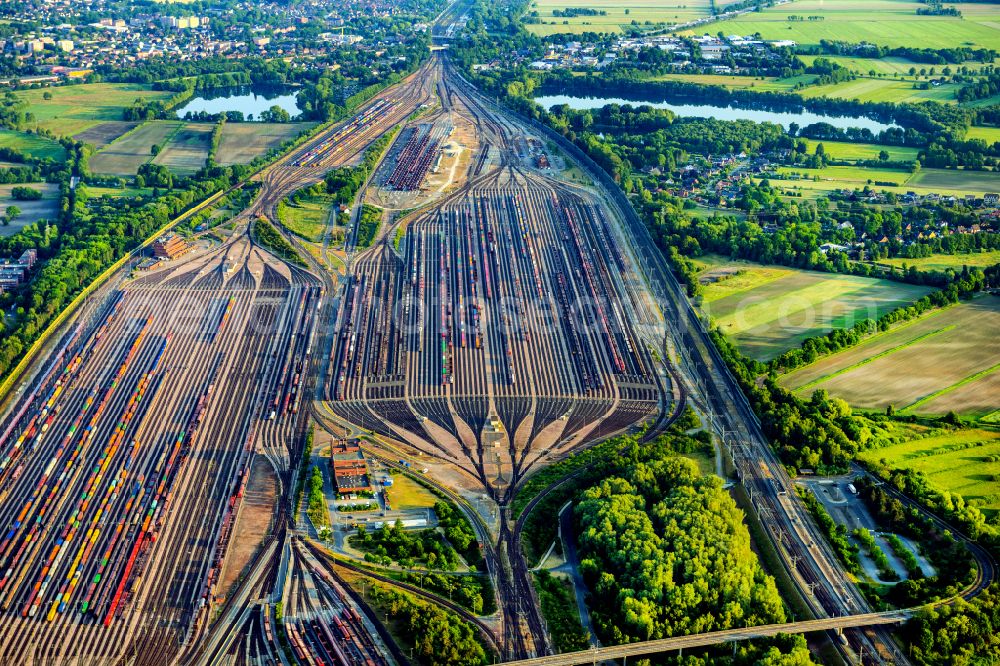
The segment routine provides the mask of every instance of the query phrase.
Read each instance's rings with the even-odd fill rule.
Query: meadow
[[[755,77],[735,75],[709,74],[666,74],[649,79],[655,81],[671,80],[704,85],[713,85],[733,89],[751,89],[759,91],[776,92],[784,92],[791,91],[797,83],[810,83],[815,79],[815,75],[806,75],[795,77],[782,78],[770,77]]]
[[[133,176],[141,165],[153,159],[151,148],[154,144],[164,146],[170,138],[186,124],[181,121],[152,121],[144,124],[116,140],[92,156],[88,162],[91,173],[125,176]]]
[[[884,259],[879,262],[895,266],[914,266],[921,270],[936,271],[942,271],[948,269],[961,270],[963,266],[977,267],[982,268],[1000,263],[1000,250],[951,255],[937,254],[927,257],[911,259],[903,258]]]
[[[49,158],[60,162],[66,159],[65,149],[57,142],[45,137],[7,129],[0,129],[0,147],[11,148],[33,157],[40,158]]]
[[[711,25],[711,32],[745,35],[759,33],[767,40],[792,40],[802,45],[818,45],[821,39],[853,43],[868,42],[890,47],[905,46],[919,46],[925,48],[952,48],[958,46],[1000,49],[1000,12],[996,5],[956,4],[963,17],[939,16],[917,16],[916,10],[926,5],[914,0],[798,0]],[[823,20],[807,21],[807,16],[823,16]],[[789,16],[799,17],[803,20],[789,21]]]
[[[334,199],[332,195],[322,195],[318,196],[302,197],[297,205],[289,201],[284,201],[279,204],[278,212],[279,220],[284,227],[308,241],[317,242],[321,240],[328,223]]]
[[[701,308],[749,357],[766,361],[799,344],[806,338],[822,334],[834,328],[848,327],[865,318],[876,318],[896,307],[907,304],[928,293],[929,289],[883,280],[737,262],[716,264],[705,267],[699,278],[706,283]]]
[[[393,484],[388,490],[394,510],[400,510],[411,509],[432,508],[438,500],[434,494],[415,481],[404,474],[398,473],[392,476]]]
[[[993,514],[1000,509],[1000,485],[995,481],[1000,475],[1000,431],[991,427],[950,431],[946,430],[927,430],[918,433],[917,438],[904,442],[862,452],[859,456],[862,460],[885,461],[893,467],[916,470],[924,474],[932,487],[939,491],[948,491],[959,494],[967,501]]]
[[[83,132],[104,121],[122,121],[122,110],[138,98],[149,100],[153,99],[166,100],[174,94],[166,91],[154,91],[145,85],[126,83],[93,83],[50,87],[20,91],[14,93],[23,99],[27,100],[39,126],[62,136],[70,136]],[[48,93],[52,98],[47,100],[43,97]]]
[[[862,77],[850,81],[809,87],[799,91],[800,95],[807,98],[818,97],[831,97],[856,100],[866,102],[918,103],[926,101],[934,101],[944,103],[956,103],[956,94],[961,85],[949,83],[931,87],[925,90],[918,89],[916,81],[885,78],[876,78]]]
[[[886,146],[875,144],[856,143],[832,141],[818,141],[810,139],[805,139],[808,146],[808,153],[814,153],[817,144],[823,143],[825,154],[835,159],[856,161],[861,160],[877,160],[881,151],[886,151],[889,155],[889,161],[912,161],[916,159],[919,151],[916,147]]]
[[[134,187],[103,187],[88,185],[87,190],[88,195],[91,199],[106,196],[113,198],[120,198],[125,197],[130,198],[151,196],[153,188],[149,187],[138,188]]]
[[[827,192],[843,188],[862,188],[867,184],[877,191],[887,190],[900,194],[912,191],[921,194],[934,193],[959,196],[996,192],[1000,186],[1000,173],[992,172],[937,169],[923,169],[915,173],[899,169],[876,169],[857,167],[829,166],[822,169],[812,169],[801,167],[778,169],[776,176],[769,176],[771,181],[782,186]]]
[[[891,56],[883,58],[869,58],[863,57],[822,55],[824,56],[798,55],[799,59],[810,66],[818,56],[827,59],[860,75],[866,75],[872,77],[879,75],[890,77],[910,77],[910,69],[914,68],[918,74],[921,69],[935,69],[936,74],[940,74],[941,66],[933,66],[922,63],[918,63],[904,58]],[[976,72],[989,64],[973,61],[969,61],[961,65]]]
[[[247,164],[257,157],[278,146],[302,132],[314,126],[314,123],[226,123],[223,128],[220,142],[215,159],[220,165]]]
[[[971,126],[965,136],[967,140],[979,139],[984,141],[988,144],[992,144],[1000,141],[1000,127],[982,126]]]
[[[941,414],[953,411],[965,414],[984,415],[1000,408],[1000,386],[996,367],[1000,362],[1000,342],[994,333],[1000,329],[1000,297],[984,296],[974,301],[935,311],[870,338],[840,353],[822,358],[783,377],[782,384],[805,395],[821,388],[857,407],[881,410],[891,405],[899,411],[923,414]]]
[[[709,16],[709,4],[708,0],[603,0],[597,4],[582,3],[577,0],[533,0],[528,11],[537,11],[540,20],[545,22],[525,25],[528,30],[540,36],[562,33],[578,34],[585,32],[596,32],[619,33],[622,25],[628,25],[634,21],[641,25],[648,22],[674,24]],[[571,8],[587,8],[606,11],[605,16],[582,16],[566,18],[553,16],[553,10]]]

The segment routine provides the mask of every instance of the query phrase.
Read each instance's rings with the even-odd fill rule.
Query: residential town
[[[27,7],[25,19],[40,27],[0,40],[2,83],[35,84],[86,78],[97,69],[112,70],[159,58],[168,58],[175,62],[217,57],[236,59],[252,56],[293,58],[306,61],[327,56],[331,47],[348,46],[363,42],[364,38],[347,30],[345,26],[355,19],[391,18],[402,11],[392,3],[379,1],[335,9],[318,2],[300,4],[237,2],[226,4],[224,9],[212,8],[200,14],[186,11],[183,5],[164,5],[160,12],[122,10],[120,4],[102,0],[57,0]],[[418,33],[428,27],[423,24],[413,26]],[[386,46],[383,42],[370,47]]]

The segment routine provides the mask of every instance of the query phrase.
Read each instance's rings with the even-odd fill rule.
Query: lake
[[[207,112],[212,115],[230,111],[241,111],[246,116],[252,115],[257,119],[261,113],[276,105],[285,110],[294,118],[301,113],[297,105],[294,89],[282,86],[266,86],[254,85],[212,89],[198,92],[198,94],[176,110],[176,115],[182,119],[187,113]]]
[[[801,128],[814,123],[824,122],[841,129],[856,128],[868,129],[874,134],[899,126],[882,123],[867,117],[833,116],[803,110],[798,112],[782,112],[705,104],[677,104],[666,102],[650,102],[611,97],[584,97],[564,95],[546,95],[537,97],[533,100],[548,110],[553,106],[565,104],[576,110],[587,110],[598,109],[608,104],[613,104],[638,106],[645,105],[660,109],[667,109],[682,117],[710,117],[722,120],[748,120],[758,122],[770,122],[782,125],[787,130],[791,123],[797,123]]]

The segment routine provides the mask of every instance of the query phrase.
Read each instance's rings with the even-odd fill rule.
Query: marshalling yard
[[[434,600],[466,619],[501,659],[555,658],[519,542],[524,514],[514,524],[506,509],[527,475],[607,436],[647,423],[655,434],[688,399],[744,441],[730,444],[743,483],[758,495],[759,513],[787,553],[819,616],[863,614],[866,609],[824,547],[818,549],[787,492],[789,483],[716,357],[644,229],[588,166],[593,183],[585,188],[560,177],[561,167],[584,159],[482,97],[436,52],[420,71],[365,103],[348,119],[326,126],[256,176],[262,188],[221,245],[196,239],[191,253],[147,271],[121,274],[97,291],[57,336],[4,407],[0,437],[0,663],[89,665],[177,664],[290,665],[408,663],[384,625],[343,577],[352,565],[337,562],[292,507],[309,422],[337,436],[365,436],[370,455],[392,465],[398,452],[426,461],[422,482],[460,508],[476,532],[500,612],[481,619],[440,598]],[[305,250],[306,268],[295,266],[258,245],[251,224],[262,216],[277,225],[277,204],[300,188],[319,183],[330,169],[357,164],[373,141],[397,127],[401,131],[355,200],[354,217],[365,201],[383,205],[382,225],[362,248],[355,228],[337,252],[343,268],[332,272]],[[262,540],[232,548],[246,520],[270,523]],[[276,487],[262,517],[245,506],[258,487]],[[853,644],[879,648],[881,637],[851,633]],[[282,230],[292,247],[303,249],[301,240]],[[492,506],[471,508],[477,495]]]
[[[122,656],[174,654],[209,619],[205,601],[211,599],[254,451],[263,439],[278,434],[302,407],[298,380],[308,359],[320,282],[300,269],[292,269],[244,241],[130,282],[114,291],[88,321],[77,324],[4,425],[0,514],[5,531],[0,548],[0,614],[0,654],[7,664],[16,657],[23,663],[109,663]]]
[[[616,226],[589,192],[560,182],[537,168],[542,142],[457,88],[436,55],[421,72],[370,101],[347,120],[325,129],[257,176],[263,188],[220,247],[196,243],[190,254],[147,271],[123,276],[94,295],[6,408],[0,444],[0,661],[34,664],[205,663],[237,658],[244,663],[279,663],[274,613],[252,599],[265,594],[285,602],[284,632],[297,659],[304,663],[390,663],[393,651],[319,556],[290,532],[285,507],[302,443],[305,419],[317,388],[343,421],[405,443],[469,476],[501,503],[526,472],[579,446],[648,419],[663,408],[662,383],[641,328],[655,328],[657,314],[643,291]],[[329,169],[355,163],[373,140],[402,123],[393,161],[378,168],[373,185],[416,194],[416,210],[382,230],[370,248],[349,253],[346,272],[336,278],[292,265],[257,246],[249,229],[260,215],[274,220],[277,203],[294,190],[319,182]],[[243,585],[221,590],[221,577],[256,455],[270,461],[284,499],[275,503],[271,533],[246,567]],[[419,206],[419,193],[456,122],[464,128],[466,159],[453,161],[450,191]],[[539,622],[505,611],[504,631],[516,657],[539,652],[523,625]],[[527,575],[498,572],[500,601],[526,593]],[[485,542],[494,567],[510,544]],[[431,109],[418,121],[406,122],[417,109]],[[396,224],[406,228],[393,243]]]
[[[181,663],[195,657],[200,637],[214,620],[215,600],[226,598],[218,582],[255,455],[267,456],[279,475],[288,476],[288,460],[301,446],[303,409],[325,288],[319,277],[271,255],[253,242],[244,223],[243,230],[215,249],[199,249],[158,269],[116,281],[92,298],[5,410],[0,439],[0,663],[43,664]],[[240,217],[245,222],[269,213],[285,195],[321,180],[326,171],[355,159],[368,144],[413,112],[423,99],[422,86],[413,80],[363,106],[352,119],[324,130],[261,174],[262,192]],[[284,523],[275,505],[277,528]]]

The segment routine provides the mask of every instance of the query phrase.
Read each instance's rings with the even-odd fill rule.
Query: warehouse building
[[[155,240],[152,245],[153,256],[159,259],[173,259],[182,255],[188,251],[189,247],[187,243],[179,236],[175,234],[170,234]]]
[[[366,461],[359,445],[359,439],[352,440],[336,440],[331,445],[331,458],[330,463],[333,474],[334,485],[338,494],[348,494],[373,491]]]

